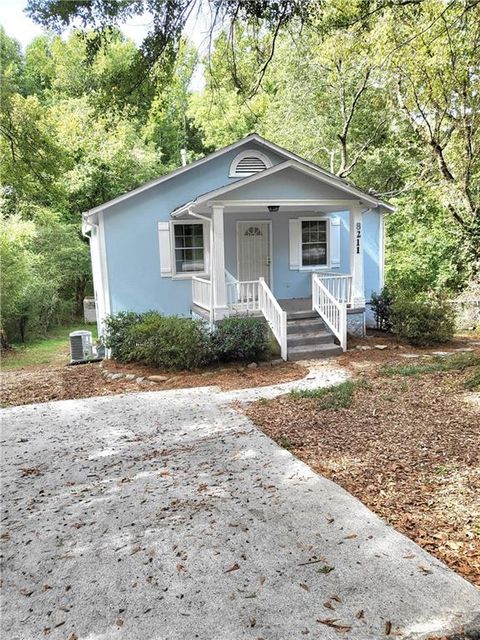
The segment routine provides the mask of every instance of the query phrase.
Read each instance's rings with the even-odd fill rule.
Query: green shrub
[[[255,361],[265,356],[269,350],[269,339],[267,326],[263,319],[251,317],[231,317],[225,319],[218,323],[212,336],[213,347],[217,358],[222,361],[230,361],[234,360],[249,361]]]
[[[137,362],[150,366],[169,369],[184,369],[189,370],[209,363],[213,359],[210,334],[204,322],[186,318],[171,316],[163,316],[157,312],[151,311],[145,313],[123,312],[110,316],[106,320],[105,346],[111,350],[112,357],[123,362]]]
[[[450,304],[442,300],[421,298],[412,299],[398,298],[393,304],[391,309],[392,331],[401,339],[413,345],[426,346],[437,343],[448,342],[454,335],[454,314]]]
[[[205,322],[177,316],[165,316],[153,311],[143,313],[123,312],[107,317],[105,324],[104,345],[110,349],[113,358],[122,362],[137,362],[151,366],[168,369],[184,369],[189,370],[203,366],[217,360],[227,361],[234,360],[256,360],[268,352],[268,333],[266,324],[258,318],[229,318],[219,322],[212,334]]]
[[[391,307],[393,303],[393,295],[389,288],[383,287],[379,294],[373,293],[371,295],[371,307],[374,314],[377,329],[389,331],[391,328]]]
[[[203,366],[211,362],[213,357],[210,333],[207,326],[203,321],[180,317],[170,316],[162,316],[158,313],[150,312],[142,316],[140,321],[132,326],[128,333],[130,339],[135,345],[132,353],[133,359],[147,365],[166,369],[189,370]]]
[[[130,362],[135,360],[135,356],[134,352],[136,344],[134,339],[131,334],[131,329],[140,322],[142,318],[142,314],[131,312],[122,312],[106,317],[105,322],[104,344],[110,351],[113,358],[122,362]]]

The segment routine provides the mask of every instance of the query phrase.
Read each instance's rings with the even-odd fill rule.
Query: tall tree
[[[396,85],[395,92],[397,104],[426,152],[423,168],[423,179],[436,186],[438,197],[462,230],[473,262],[480,261],[480,10],[480,4],[464,1],[445,3],[438,0],[430,0],[422,4],[422,12],[407,10],[400,16],[390,17],[384,36],[394,43],[393,51],[388,57],[389,68]]]

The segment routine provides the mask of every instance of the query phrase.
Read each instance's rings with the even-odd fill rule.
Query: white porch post
[[[213,244],[210,249],[212,252],[212,270],[211,277],[213,289],[214,309],[214,319],[220,319],[226,316],[228,311],[227,300],[227,290],[225,274],[224,230],[224,209],[223,205],[213,205],[212,210],[213,240]]]
[[[355,205],[350,206],[350,268],[352,276],[352,308],[365,307],[364,273],[363,262],[363,225],[362,214],[360,205]]]

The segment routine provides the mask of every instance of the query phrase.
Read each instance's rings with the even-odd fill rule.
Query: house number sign
[[[361,222],[357,222],[356,225],[356,253],[360,255],[360,248],[361,230]]]

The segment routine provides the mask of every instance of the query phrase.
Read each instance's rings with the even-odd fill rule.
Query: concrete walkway
[[[382,522],[356,499],[273,443],[230,405],[232,401],[268,397],[292,387],[326,384],[343,379],[344,373],[324,367],[307,380],[267,389],[225,393],[209,388],[147,393],[33,405],[3,411],[2,458],[3,485],[2,540],[3,545],[2,638],[10,640],[135,640],[257,640],[422,638],[459,628],[463,622],[473,628],[480,608],[480,596],[474,587]]]

